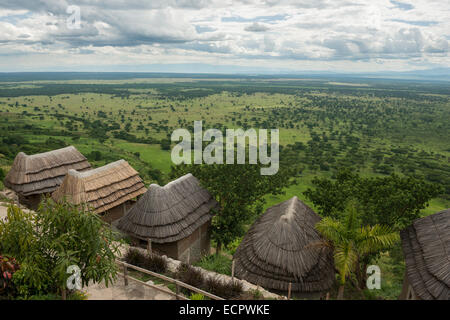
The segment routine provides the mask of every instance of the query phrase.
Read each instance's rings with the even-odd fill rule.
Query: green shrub
[[[72,265],[79,266],[81,273],[81,281],[83,286],[90,282],[96,283],[105,281],[106,285],[116,278],[117,268],[115,259],[120,243],[116,241],[117,236],[106,223],[101,220],[99,216],[85,207],[71,204],[65,201],[56,203],[50,199],[44,199],[35,213],[28,213],[13,205],[9,206],[6,221],[0,221],[0,252],[7,252],[16,258],[20,265],[20,269],[14,273],[12,279],[20,297],[27,298],[36,295],[56,294],[66,287],[67,280],[70,276],[67,272],[68,267]]]
[[[238,237],[229,244],[227,245],[226,250],[229,254],[234,255],[238,247],[242,241],[243,237]]]
[[[190,295],[189,299],[192,300],[205,300],[205,296],[201,295],[203,294],[198,293],[194,293]]]
[[[213,254],[214,255],[207,256],[202,258],[199,262],[195,263],[195,265],[204,269],[231,276],[232,262],[232,260],[226,256]]]
[[[250,290],[250,292],[255,300],[258,300],[262,298],[263,297],[262,292],[257,289],[252,289],[254,290]]]
[[[198,270],[194,268],[190,265],[185,263],[181,263],[177,268],[176,277],[181,281],[188,284],[198,288],[202,287],[204,283],[204,279],[202,273]]]
[[[5,173],[3,169],[4,168],[0,168],[0,181],[3,181],[5,177]]]
[[[29,296],[26,300],[61,300],[61,298],[58,294],[50,293],[48,294],[42,294]],[[18,298],[21,300],[23,299]]]
[[[242,283],[236,280],[226,281],[222,280],[217,277],[209,277],[205,283],[205,290],[225,299],[233,299],[237,298],[242,294],[243,290]]]
[[[127,252],[124,258],[126,262],[132,265],[136,266],[158,273],[165,273],[167,270],[167,261],[161,256],[154,254],[148,255],[139,250],[135,248],[130,248]]]
[[[151,271],[158,273],[165,273],[167,270],[167,262],[163,257],[156,254],[152,254],[146,257],[145,265],[145,268]]]
[[[75,291],[69,294],[67,298],[67,300],[88,300],[88,294],[82,291],[75,290]]]
[[[19,270],[19,265],[15,259],[7,256],[0,255],[0,295],[7,296],[11,296],[15,295],[15,287],[13,283],[13,274]]]
[[[143,268],[147,267],[146,266],[146,257],[144,253],[137,249],[132,248],[127,251],[127,252],[124,258],[126,263]]]

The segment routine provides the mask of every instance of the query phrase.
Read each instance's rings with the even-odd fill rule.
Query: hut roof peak
[[[190,173],[187,174],[182,176],[170,182],[163,186],[161,186],[157,184],[151,184],[150,187],[156,188],[169,189],[175,185],[176,185],[183,182],[184,181],[189,179],[193,179],[198,180]]]
[[[321,218],[311,209],[296,197],[292,198],[268,208],[264,214],[260,216],[250,228],[237,250],[235,255],[236,263],[236,275],[253,283],[269,289],[286,290],[291,282],[293,291],[316,292],[327,290],[331,287],[334,279],[334,272],[332,252],[327,248],[320,248],[309,245],[322,239],[314,226]]]
[[[69,170],[69,171],[60,187],[53,193],[52,197],[57,201],[65,197],[74,204],[87,203],[94,208],[97,213],[103,212],[117,206],[146,192],[144,184],[137,171],[130,166],[125,160],[120,160],[98,168],[83,172],[79,172],[75,170]]]
[[[136,204],[119,223],[118,228],[138,238],[145,239],[149,238],[153,241],[159,243],[164,243],[178,241],[192,234],[197,228],[205,223],[212,218],[212,210],[218,206],[217,202],[207,190],[201,187],[199,181],[191,174],[189,173],[161,187],[156,184],[152,184],[147,191]]]
[[[115,168],[120,168],[118,167],[126,165],[125,166],[129,165],[128,162],[123,159],[116,161],[97,168],[82,172],[79,172],[73,169],[69,171],[70,172],[68,173],[81,178],[86,178],[97,175],[103,173],[108,174],[112,173],[110,171]]]
[[[280,220],[288,222],[295,218],[295,214],[296,206],[298,206],[300,200],[296,197],[298,196],[295,196],[293,197],[287,201],[288,205],[288,207],[284,214],[280,217]]]
[[[5,178],[5,186],[25,196],[47,193],[53,192],[62,182],[69,169],[73,169],[81,171],[87,170],[91,168],[90,164],[84,156],[73,146],[69,146],[64,148],[32,155],[28,155],[23,152],[18,153],[10,170]]]

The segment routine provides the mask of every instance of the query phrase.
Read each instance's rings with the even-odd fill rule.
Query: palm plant
[[[398,233],[388,226],[378,224],[373,226],[362,226],[359,217],[360,212],[357,204],[354,200],[350,200],[347,204],[342,219],[337,220],[330,217],[326,217],[316,224],[317,229],[325,239],[322,245],[329,246],[334,249],[334,254],[335,266],[339,275],[339,289],[337,299],[343,299],[346,280],[359,266],[359,262],[361,257],[368,254],[380,252],[382,250],[388,249],[397,241],[399,237]]]

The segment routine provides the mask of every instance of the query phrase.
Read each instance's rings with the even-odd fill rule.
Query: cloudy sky
[[[0,0],[0,71],[138,71],[221,72],[241,70],[298,71],[312,70],[341,71],[399,71],[450,67],[450,0],[193,0],[152,0],[148,1],[128,0]]]

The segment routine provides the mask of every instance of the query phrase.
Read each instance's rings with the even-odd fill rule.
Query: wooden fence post
[[[148,255],[151,255],[152,253],[152,243],[149,237],[147,240],[147,251]]]
[[[232,265],[231,276],[232,280],[234,280],[235,266],[235,260],[232,260]]]
[[[123,265],[124,277],[124,282],[125,286],[128,286],[128,273],[127,266],[125,265]]]
[[[175,282],[176,290],[176,300],[179,300],[180,289],[177,281]]]
[[[292,299],[291,298],[291,294],[292,284],[290,281],[288,288],[288,300]]]

